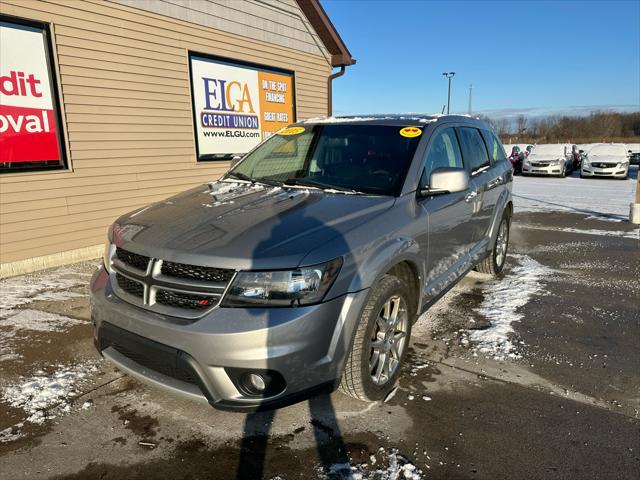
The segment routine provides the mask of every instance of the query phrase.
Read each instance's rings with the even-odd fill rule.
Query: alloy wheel
[[[495,259],[496,265],[500,268],[503,264],[505,260],[507,250],[508,240],[508,230],[507,223],[506,219],[503,219],[500,225],[496,241],[495,250]]]
[[[405,300],[402,296],[394,295],[385,302],[378,315],[371,340],[371,346],[368,367],[373,383],[379,386],[384,385],[394,376],[400,364],[406,345],[409,318]]]

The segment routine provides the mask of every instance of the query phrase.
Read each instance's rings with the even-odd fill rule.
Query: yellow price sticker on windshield
[[[412,138],[417,137],[421,135],[422,131],[420,128],[416,127],[404,127],[399,132],[401,136],[408,138]]]
[[[305,131],[305,127],[293,126],[295,127],[291,127],[285,128],[277,132],[278,135],[296,135],[304,132]]]

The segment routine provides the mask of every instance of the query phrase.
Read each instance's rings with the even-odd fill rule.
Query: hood
[[[198,187],[120,217],[114,225],[112,242],[133,252],[176,262],[225,268],[256,269],[292,268],[297,266],[306,254],[338,236],[342,236],[355,227],[375,217],[393,205],[395,198],[389,197],[328,193],[313,189],[271,187],[232,182],[215,182]]]

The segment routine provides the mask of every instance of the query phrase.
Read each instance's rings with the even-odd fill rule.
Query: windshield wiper
[[[231,171],[226,174],[225,177],[226,178],[230,177],[245,181],[251,182],[253,184],[257,183],[272,186],[279,186],[278,182],[270,180],[259,179],[255,179],[247,175],[240,172]]]
[[[340,186],[332,185],[306,178],[289,178],[283,182],[283,185],[301,186],[305,186],[310,187],[319,188],[323,190],[333,190],[347,192],[356,194],[363,193],[358,191],[351,188]]]

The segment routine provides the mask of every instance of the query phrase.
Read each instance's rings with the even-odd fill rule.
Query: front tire
[[[399,375],[408,350],[412,325],[415,314],[415,308],[408,287],[395,276],[385,275],[374,287],[360,316],[351,351],[347,360],[340,387],[343,392],[350,396],[364,401],[373,402],[384,399],[393,388]]]
[[[476,270],[481,273],[497,276],[503,271],[506,260],[509,239],[510,217],[505,209],[501,220],[493,247],[489,255],[476,266]]]

